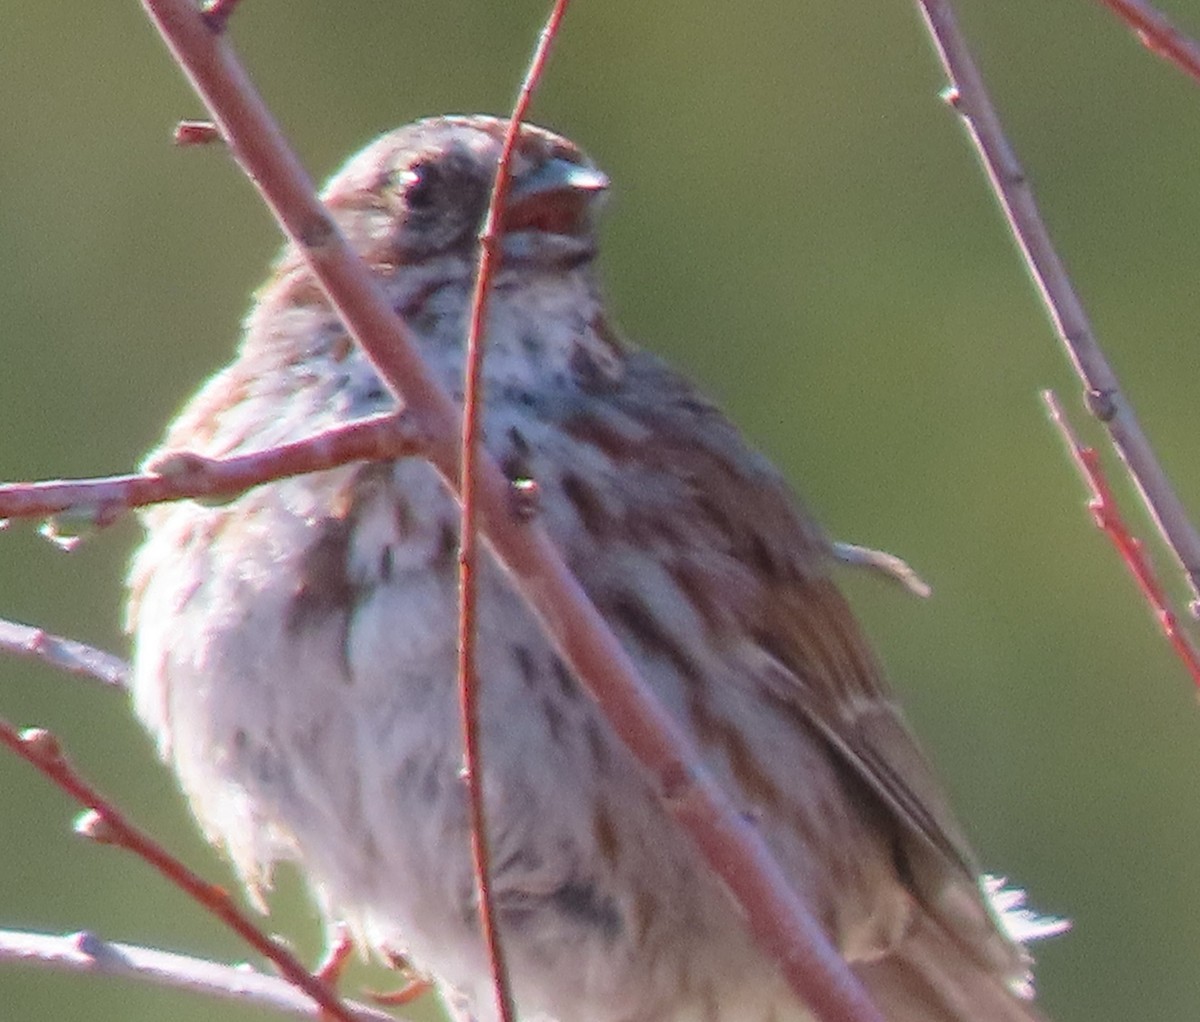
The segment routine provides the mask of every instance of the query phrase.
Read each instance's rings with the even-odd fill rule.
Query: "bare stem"
[[[85,480],[0,484],[0,518],[39,518],[67,514],[96,528],[108,525],[131,509],[182,499],[229,499],[255,486],[283,478],[337,467],[355,461],[406,457],[422,453],[427,442],[410,416],[401,413],[380,415],[333,428],[309,438],[246,454],[214,459],[185,451],[169,452],[153,463],[147,473]]]
[[[952,87],[948,94],[952,106],[962,117],[1064,348],[1083,385],[1089,410],[1106,428],[1163,539],[1178,560],[1194,598],[1200,598],[1200,538],[1143,431],[1108,360],[1100,348],[1083,307],[1040,214],[1028,179],[1009,142],[948,0],[917,0]]]
[[[833,541],[832,546],[833,553],[839,562],[850,566],[866,568],[899,585],[911,594],[924,599],[932,596],[932,587],[904,560],[898,556],[885,551],[843,541]]]
[[[323,1009],[285,979],[242,965],[235,966],[139,946],[107,941],[88,931],[63,936],[0,930],[0,963],[134,980],[248,1006],[286,1016],[323,1021]],[[396,1022],[395,1016],[362,1003],[349,1001],[344,1004],[354,1022]]]
[[[479,236],[479,260],[469,320],[462,428],[460,493],[461,497],[458,669],[466,779],[468,790],[472,854],[481,931],[487,951],[500,1022],[514,1022],[516,1012],[491,893],[489,845],[484,797],[484,766],[478,707],[478,681],[476,661],[478,585],[476,508],[477,466],[481,452],[482,376],[487,315],[492,281],[500,260],[500,236],[511,176],[511,163],[521,126],[566,11],[568,0],[556,0],[545,24],[507,126],[486,214]]]
[[[1129,26],[1147,49],[1175,65],[1185,73],[1200,82],[1200,43],[1186,35],[1176,28],[1166,16],[1144,0],[1098,0],[1111,10]]]
[[[38,661],[75,675],[90,678],[112,689],[123,690],[127,684],[129,665],[119,657],[81,642],[49,633],[40,628],[0,619],[0,651],[13,655]]]

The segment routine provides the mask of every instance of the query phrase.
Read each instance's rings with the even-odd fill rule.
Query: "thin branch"
[[[932,588],[905,560],[886,551],[841,541],[835,541],[831,544],[834,555],[838,561],[852,567],[861,567],[877,573],[900,586],[910,593],[923,599],[928,598],[932,595]]]
[[[1095,337],[1092,327],[1040,214],[1029,181],[1001,127],[1000,121],[947,0],[917,0],[952,86],[948,98],[965,122],[1013,233],[1074,369],[1083,383],[1091,413],[1104,424],[1159,531],[1181,565],[1194,598],[1200,599],[1200,536],[1160,464]]]
[[[87,931],[69,935],[52,935],[0,930],[0,963],[134,980],[153,985],[237,1003],[287,1016],[318,1020],[324,1019],[322,1008],[282,977],[258,971],[247,965],[235,966],[128,944],[107,941]],[[347,1001],[345,1006],[354,1022],[396,1022],[395,1016],[359,1002]]]
[[[312,975],[286,947],[263,933],[249,917],[236,906],[227,891],[205,881],[164,849],[154,838],[131,823],[115,805],[87,782],[67,761],[55,736],[43,729],[28,729],[21,732],[0,717],[0,745],[6,746],[35,768],[78,803],[89,810],[76,825],[76,830],[95,841],[127,849],[145,861],[165,878],[223,922],[249,945],[273,963],[286,980],[303,991],[335,1022],[354,1022],[353,1015],[321,980]]]
[[[1041,393],[1051,421],[1059,431],[1069,454],[1090,494],[1088,506],[1097,527],[1106,534],[1137,583],[1163,633],[1197,686],[1200,689],[1200,652],[1171,610],[1163,587],[1156,575],[1139,540],[1134,536],[1122,517],[1103,471],[1099,456],[1094,448],[1082,446],[1053,392],[1047,390]]]
[[[493,460],[482,456],[477,471],[479,528],[577,677],[591,692],[615,730],[657,784],[665,808],[688,835],[735,900],[761,948],[778,963],[794,992],[825,1022],[882,1022],[882,1017],[776,862],[755,826],[736,810],[700,759],[688,737],[638,677],[634,663],[589,600],[538,523],[514,512],[511,487]],[[380,293],[368,269],[356,258],[316,197],[310,181],[235,58],[225,35],[213,35],[190,0],[141,0],[179,63],[204,101],[232,151],[300,251],[349,329],[390,388],[399,393],[429,439],[424,453],[452,489],[458,490],[460,442],[457,412],[409,342],[408,333]]]
[[[41,662],[75,675],[93,679],[108,688],[122,690],[126,688],[130,666],[118,656],[74,640],[49,633],[40,628],[0,619],[0,652]]]
[[[1147,49],[1176,66],[1186,74],[1200,82],[1200,44],[1176,28],[1166,16],[1144,0],[1098,0],[1111,10],[1132,29],[1139,40]]]
[[[511,164],[521,127],[565,13],[568,0],[556,0],[545,24],[507,125],[487,210],[479,236],[479,259],[468,328],[462,433],[460,490],[461,508],[459,571],[458,675],[472,854],[480,927],[487,952],[500,1022],[515,1022],[516,1012],[491,892],[490,859],[484,795],[484,767],[478,708],[478,681],[476,661],[478,587],[476,573],[477,560],[476,495],[482,426],[483,386],[482,374],[487,316],[493,278],[499,264],[501,231],[511,177]]]
[[[230,499],[255,486],[283,478],[337,467],[354,461],[390,459],[422,454],[428,443],[411,416],[405,413],[385,414],[335,427],[306,439],[242,455],[214,459],[185,451],[169,452],[157,460],[144,474],[71,481],[58,480],[0,485],[0,519],[68,516],[74,523],[96,528],[109,525],[130,509],[181,499]]]

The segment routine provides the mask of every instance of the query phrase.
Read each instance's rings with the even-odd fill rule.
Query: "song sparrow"
[[[521,136],[487,336],[485,444],[512,473],[537,480],[543,523],[656,692],[691,735],[890,1020],[1033,1020],[1027,956],[990,902],[968,848],[829,570],[830,546],[776,471],[701,394],[659,360],[626,344],[610,324],[596,281],[593,217],[607,180],[572,143],[531,126]],[[456,504],[425,462],[355,465],[259,487],[221,508],[185,502],[152,510],[132,569],[129,626],[136,638],[135,707],[175,770],[208,837],[225,848],[253,892],[268,881],[272,862],[294,858],[309,878],[326,917],[346,920],[366,945],[405,953],[432,972],[461,1011],[490,1019],[493,999],[476,926],[455,693]],[[665,815],[649,783],[547,641],[499,568],[488,561],[481,584],[482,726],[498,915],[521,1017],[598,1022],[779,1022],[812,1018],[756,949],[733,905]],[[448,389],[461,396],[466,315],[475,265],[474,244],[498,157],[504,122],[481,116],[427,119],[379,138],[330,180],[324,198]],[[162,448],[226,456],[296,439],[394,405],[296,253],[287,249],[252,307],[237,356],[198,393],[170,428]]]

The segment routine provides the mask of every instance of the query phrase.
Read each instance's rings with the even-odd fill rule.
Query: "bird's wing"
[[[747,632],[765,654],[770,669],[755,675],[755,684],[765,681],[782,714],[794,714],[824,738],[835,757],[871,792],[884,811],[873,813],[893,835],[899,877],[934,922],[986,973],[1017,985],[1027,973],[1027,955],[1001,930],[981,890],[974,858],[930,766],[908,728],[850,608],[829,575],[830,544],[773,467],[747,443],[722,414],[673,371],[651,356],[635,352],[627,357],[625,385],[574,411],[567,427],[605,446],[618,460],[623,449],[635,451],[621,470],[643,474],[623,481],[639,493],[639,507],[651,505],[658,490],[691,541],[697,566],[723,558],[745,565],[738,583],[721,595],[740,635]],[[663,477],[678,484],[661,492]]]

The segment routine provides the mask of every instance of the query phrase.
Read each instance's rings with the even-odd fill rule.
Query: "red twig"
[[[93,840],[127,849],[145,861],[164,877],[223,922],[248,944],[273,963],[286,979],[302,990],[336,1022],[356,1022],[351,1012],[336,996],[282,945],[263,934],[250,918],[238,909],[227,891],[205,881],[164,849],[151,837],[139,829],[73,769],[63,755],[57,739],[47,731],[35,728],[20,732],[0,717],[0,742],[38,770],[78,803],[90,811],[76,827]]]
[[[1003,131],[1000,121],[947,0],[917,0],[952,86],[948,97],[968,128],[1016,240],[1066,352],[1085,388],[1092,414],[1104,424],[1162,536],[1179,561],[1194,598],[1200,599],[1200,537],[1156,456],[1112,368],[1097,341],[1085,311],[1049,235],[1025,173]]]
[[[1186,74],[1200,82],[1200,44],[1176,28],[1166,16],[1144,0],[1099,0],[1131,28],[1140,41],[1146,48],[1160,57],[1174,64]]]
[[[1050,418],[1060,433],[1070,455],[1091,495],[1087,505],[1097,527],[1106,534],[1137,583],[1159,626],[1196,685],[1200,689],[1200,652],[1171,609],[1165,592],[1146,556],[1142,544],[1131,532],[1122,516],[1103,471],[1099,456],[1094,448],[1083,446],[1068,421],[1054,393],[1048,390],[1041,393]]]
[[[511,485],[492,459],[481,456],[477,469],[478,525],[566,662],[593,695],[612,726],[660,789],[665,809],[685,831],[737,903],[760,947],[777,962],[794,993],[824,1022],[882,1022],[882,1017],[779,867],[754,825],[739,813],[704,766],[688,737],[642,682],[631,659],[589,600],[538,523],[514,513]],[[460,454],[458,413],[409,342],[406,330],[379,292],[369,270],[354,255],[316,197],[310,181],[232,54],[226,37],[213,35],[190,0],[141,0],[180,65],[203,98],[232,151],[310,267],[349,329],[392,390],[403,390],[405,405],[429,439],[423,452],[451,488],[457,490]]]
[[[478,584],[477,573],[476,489],[482,414],[482,373],[487,315],[492,281],[500,260],[500,236],[511,176],[511,162],[519,132],[569,2],[556,0],[545,24],[507,126],[485,219],[479,234],[479,259],[468,329],[463,418],[460,488],[461,510],[459,572],[458,670],[465,777],[468,793],[472,853],[480,926],[488,956],[500,1022],[515,1022],[516,1012],[491,892],[489,841],[486,825],[483,755],[478,716],[478,680],[476,658]]]
[[[148,473],[86,480],[0,484],[0,518],[41,518],[62,514],[96,528],[109,525],[129,509],[186,498],[214,499],[231,498],[255,486],[278,479],[337,467],[355,461],[406,457],[425,453],[427,440],[409,415],[389,413],[332,428],[309,438],[247,454],[215,459],[184,451],[168,453],[153,464]]]

